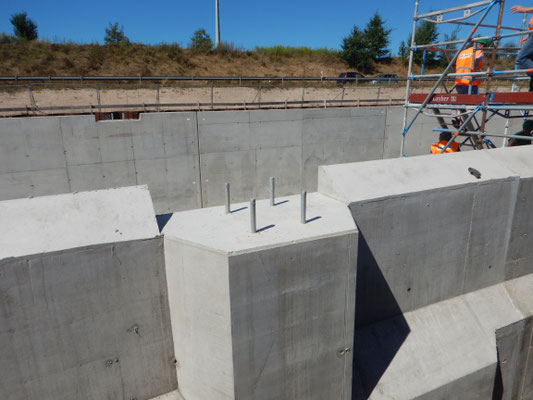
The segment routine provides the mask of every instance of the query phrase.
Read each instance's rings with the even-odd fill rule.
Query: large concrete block
[[[357,323],[362,325],[405,312],[464,293],[505,281],[505,260],[518,180],[515,174],[496,165],[486,152],[440,156],[427,156],[321,167],[319,174],[319,190],[348,204],[360,231],[357,294],[358,298]],[[468,168],[475,168],[481,172],[481,178],[477,179],[469,173]]]
[[[163,239],[159,237],[149,193],[142,187],[62,195],[0,202],[0,220],[5,228],[0,234],[0,297],[5,307],[0,308],[0,388],[1,399],[43,399],[48,400],[80,398],[95,399],[148,399],[175,389],[177,385],[174,364],[173,347],[169,316],[163,253]]]
[[[244,205],[234,204],[232,214],[226,215],[222,207],[175,213],[164,229],[166,266],[180,393],[188,399],[351,399],[351,372],[355,295],[354,291],[357,233],[348,211],[341,203],[313,193],[308,198],[308,224],[299,223],[299,197],[280,198],[278,205],[270,208],[268,200],[257,203],[257,234],[249,233],[248,211]]]

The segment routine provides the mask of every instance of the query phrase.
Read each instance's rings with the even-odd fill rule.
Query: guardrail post
[[[214,91],[213,84],[211,84],[211,110],[215,109],[214,108]]]

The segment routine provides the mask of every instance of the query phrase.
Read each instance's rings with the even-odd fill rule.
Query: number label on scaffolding
[[[464,12],[464,17],[466,17],[470,16],[471,12],[471,9],[469,8],[467,9],[465,9]]]
[[[443,21],[443,14],[440,14],[436,16],[436,22],[439,23]]]

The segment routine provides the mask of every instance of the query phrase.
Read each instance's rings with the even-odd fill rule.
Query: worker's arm
[[[533,7],[514,6],[512,6],[510,10],[511,10],[512,13],[532,13],[533,11]]]

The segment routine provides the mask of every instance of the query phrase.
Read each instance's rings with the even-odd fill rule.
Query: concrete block
[[[484,152],[476,152],[471,155],[465,153],[439,157],[428,156],[319,167],[319,190],[348,204],[360,231],[357,295],[357,324],[363,325],[440,301],[464,293],[505,281],[505,258],[514,205],[514,196],[518,183],[516,175],[498,165]],[[467,171],[472,166],[482,173],[478,180]]]
[[[501,371],[503,399],[530,399],[533,395],[533,367],[530,362],[533,362],[532,342],[533,326],[533,317],[528,317],[501,328],[496,331],[496,339]]]
[[[311,193],[308,198],[308,224],[299,223],[299,196],[281,198],[278,206],[270,207],[268,201],[258,201],[257,206],[257,227],[261,232],[253,234],[249,232],[248,214],[241,204],[232,205],[234,212],[226,216],[223,206],[174,214],[164,229],[166,263],[170,305],[181,395],[189,399],[351,399],[351,349],[353,338],[354,293],[357,232],[346,208],[326,197]]]
[[[427,399],[481,399],[492,398],[494,386],[497,376],[497,359],[496,346],[500,329],[523,319],[523,315],[516,306],[515,300],[508,292],[506,282],[450,299],[357,329],[355,341],[355,376],[361,387],[355,399],[410,399],[414,398]],[[510,341],[505,345],[519,346],[520,342]],[[504,367],[501,363],[505,383],[508,375]],[[528,277],[524,277],[511,282],[516,285]],[[502,354],[498,344],[498,353],[502,362]],[[517,359],[517,366],[525,363]]]
[[[0,398],[9,400],[35,398],[47,400],[81,398],[102,398],[115,399],[132,398],[147,399],[173,390],[177,388],[163,258],[163,240],[159,235],[149,194],[144,186],[0,202],[0,219],[5,229],[0,234],[0,296],[4,306],[0,310],[0,371]]]

